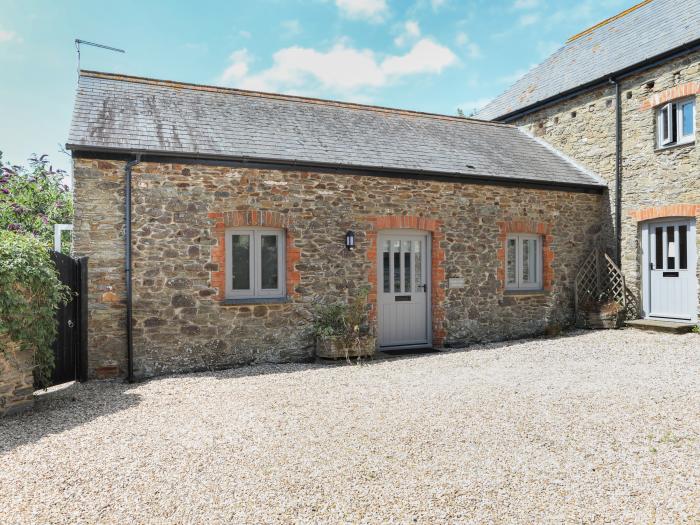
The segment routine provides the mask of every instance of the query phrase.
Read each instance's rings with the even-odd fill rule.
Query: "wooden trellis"
[[[600,249],[595,249],[588,256],[582,265],[575,279],[575,314],[578,321],[582,305],[591,304],[600,304],[613,301],[620,305],[628,318],[635,316],[637,304],[634,294],[627,288],[624,275],[620,269],[610,257]]]

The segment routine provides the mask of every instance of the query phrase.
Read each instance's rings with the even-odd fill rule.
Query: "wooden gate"
[[[51,255],[62,283],[70,287],[72,294],[72,300],[59,308],[56,312],[57,330],[57,336],[53,346],[55,361],[55,366],[52,379],[54,385],[71,381],[85,381],[87,377],[87,280],[88,262],[87,258],[74,259],[64,254],[53,251]]]

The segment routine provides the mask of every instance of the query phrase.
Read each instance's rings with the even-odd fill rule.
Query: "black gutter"
[[[615,86],[616,121],[615,128],[615,153],[616,157],[615,162],[615,223],[616,245],[616,262],[619,268],[621,265],[622,235],[621,229],[622,227],[622,156],[622,109],[621,88],[618,80],[610,77],[609,82]]]
[[[619,82],[625,78],[652,68],[679,57],[700,50],[700,38],[690,42],[660,55],[657,55],[648,59],[576,87],[568,91],[563,92],[510,113],[509,112],[491,120],[495,122],[508,123],[540,110],[551,105],[574,98],[581,94],[589,91],[595,88],[605,86],[611,77],[615,78]]]
[[[334,173],[350,175],[369,175],[383,177],[477,184],[565,191],[601,193],[608,187],[600,184],[574,183],[498,177],[476,174],[472,175],[466,174],[415,169],[383,168],[372,166],[346,166],[321,162],[267,159],[240,158],[225,156],[189,154],[184,155],[164,152],[154,152],[138,151],[141,162],[181,164],[195,164],[257,169],[269,169],[295,171],[306,171],[324,173]],[[85,146],[67,144],[66,148],[72,150],[74,158],[83,158],[124,161],[133,158],[134,152],[126,153],[122,150],[90,147],[85,149],[79,149]]]
[[[126,328],[127,350],[127,378],[129,383],[134,383],[133,364],[133,337],[132,314],[132,258],[131,235],[131,199],[132,177],[132,168],[141,162],[140,155],[136,154],[134,159],[127,162],[124,168],[125,176],[125,260],[126,294]]]

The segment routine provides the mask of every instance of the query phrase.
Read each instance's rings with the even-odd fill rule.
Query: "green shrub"
[[[363,287],[351,296],[348,303],[340,302],[318,305],[315,310],[313,330],[313,335],[320,338],[341,337],[350,340],[368,331],[367,300],[369,288]]]
[[[0,154],[0,230],[6,230],[33,235],[41,240],[46,247],[53,247],[54,224],[72,223],[73,213],[73,205],[71,192],[63,182],[66,173],[61,170],[53,170],[46,155],[30,158],[28,167],[3,163],[1,151]],[[70,243],[64,242],[62,251],[67,253]]]
[[[48,386],[54,366],[54,359],[51,346],[56,336],[55,310],[70,299],[70,290],[60,282],[53,262],[44,244],[34,236],[6,231],[0,231],[0,332],[19,344],[21,349],[33,351],[35,367],[35,377],[38,387]]]

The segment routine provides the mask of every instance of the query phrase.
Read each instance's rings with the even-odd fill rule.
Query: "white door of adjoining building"
[[[648,318],[694,322],[697,318],[697,295],[696,228],[695,221],[689,218],[644,224],[642,228],[644,314]]]
[[[427,346],[431,344],[430,317],[430,270],[429,235],[423,232],[380,232],[378,239],[378,332],[379,346],[386,349],[419,346]]]

